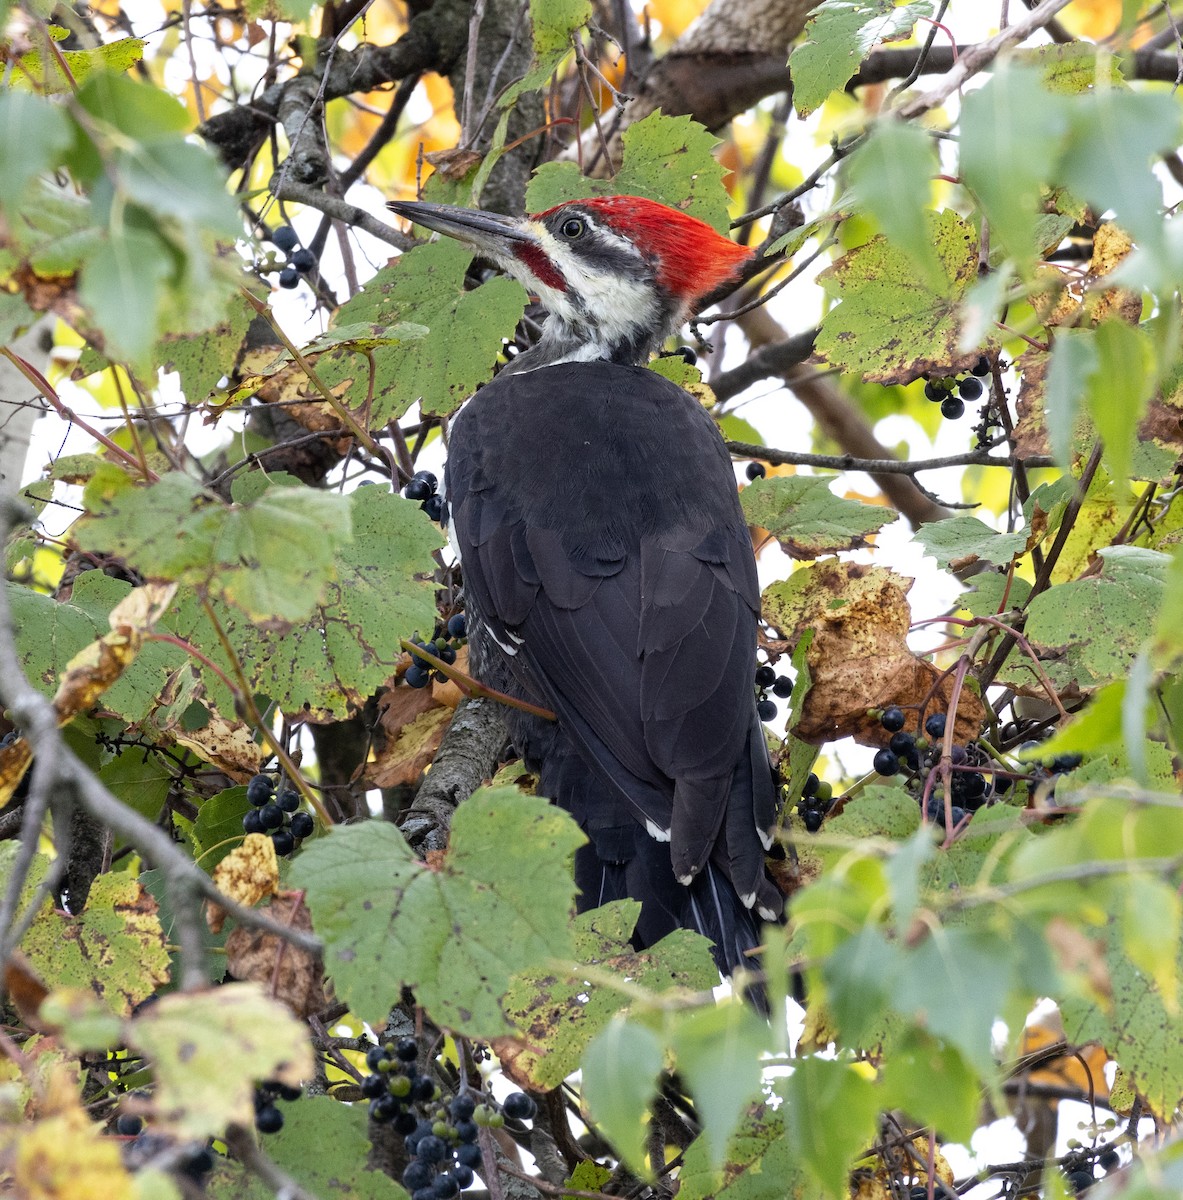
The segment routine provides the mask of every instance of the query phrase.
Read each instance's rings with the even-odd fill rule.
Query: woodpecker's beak
[[[482,254],[496,260],[513,255],[513,243],[521,242],[539,245],[539,239],[523,221],[515,218],[454,206],[422,202],[392,201],[386,205],[393,212],[429,229],[452,237],[466,243]]]

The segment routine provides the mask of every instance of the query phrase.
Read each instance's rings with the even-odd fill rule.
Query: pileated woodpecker
[[[553,724],[509,709],[510,734],[527,764],[540,774],[540,790],[571,813],[590,839],[575,861],[582,910],[628,896],[643,904],[633,941],[641,948],[682,926],[710,937],[719,969],[730,974],[759,942],[758,920],[779,917],[783,897],[764,869],[777,796],[753,691],[759,583],[728,453],[709,414],[684,390],[641,366],[684,321],[696,302],[734,274],[750,253],[684,213],[632,196],[571,201],[524,220],[429,203],[390,202],[393,212],[462,241],[521,282],[550,313],[539,343],[515,358],[465,405],[452,424],[445,475],[449,535],[462,565],[474,673],[485,682],[553,709]]]

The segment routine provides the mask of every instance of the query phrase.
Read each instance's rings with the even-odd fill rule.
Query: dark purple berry
[[[820,809],[810,808],[803,813],[802,820],[807,831],[813,833],[819,830],[823,821],[824,815]]]
[[[990,364],[984,355],[979,357],[977,361],[971,369],[972,375],[980,377],[988,375],[990,371]]]
[[[402,1182],[405,1188],[412,1193],[422,1188],[430,1187],[434,1177],[434,1170],[425,1162],[416,1160],[409,1163],[402,1174]]]
[[[299,240],[297,234],[290,225],[282,225],[276,228],[271,238],[272,243],[282,252],[287,253],[294,249],[298,244]]]
[[[757,712],[759,719],[763,722],[770,722],[776,719],[777,713],[777,706],[774,701],[767,699],[763,699],[757,705]]]
[[[300,274],[294,267],[286,266],[280,272],[278,277],[279,287],[286,289],[294,289],[299,285],[300,279]]]
[[[745,471],[746,476],[749,481],[753,481],[766,476],[766,469],[763,463],[756,461],[752,461],[747,464]]]
[[[898,756],[889,748],[882,748],[876,754],[873,761],[874,770],[880,775],[886,777],[892,776],[898,773],[900,764]]]
[[[794,685],[794,681],[790,676],[781,675],[776,677],[772,685],[772,693],[779,698],[788,698],[792,693]]]
[[[394,1052],[397,1059],[402,1062],[415,1062],[418,1056],[418,1045],[416,1039],[412,1037],[402,1037],[397,1040],[394,1047]]]
[[[271,802],[257,810],[260,822],[265,830],[274,830],[282,826],[284,815],[282,810],[275,802]]]
[[[964,402],[958,397],[949,396],[942,402],[941,411],[943,417],[950,420],[955,420],[960,418],[964,413]]]
[[[281,858],[292,853],[295,847],[295,840],[289,830],[281,829],[271,835],[276,854]]]
[[[251,809],[243,816],[243,829],[246,834],[260,834],[266,832],[258,809]]]
[[[413,688],[424,688],[430,683],[430,672],[416,663],[412,663],[407,669],[403,677],[404,683]]]
[[[247,799],[253,806],[260,807],[271,801],[274,789],[271,778],[264,774],[257,774],[249,782],[247,786]]]
[[[315,254],[307,248],[302,248],[291,254],[290,265],[300,272],[309,272],[317,266],[317,260]]]
[[[972,402],[980,398],[984,390],[983,385],[979,379],[971,375],[961,380],[957,390],[962,401]]]
[[[516,1119],[525,1120],[532,1119],[536,1113],[537,1109],[535,1101],[524,1092],[515,1092],[509,1094],[503,1102],[502,1109],[505,1116]]]
[[[938,383],[934,381],[929,381],[925,383],[924,394],[929,401],[938,403],[944,401],[949,393]]]
[[[915,752],[916,747],[914,735],[903,731],[899,731],[893,734],[889,742],[889,749],[899,757],[904,758]]]
[[[889,732],[896,732],[903,729],[905,721],[903,711],[899,706],[893,705],[884,710],[880,719],[882,727]]]
[[[930,739],[937,740],[943,738],[945,733],[946,725],[946,714],[937,712],[929,715],[926,720],[924,726],[925,732]]]
[[[255,1119],[256,1128],[260,1133],[269,1134],[277,1133],[283,1126],[285,1120],[282,1112],[274,1103],[270,1103],[256,1110]]]
[[[772,667],[766,664],[762,664],[757,667],[755,673],[755,683],[757,687],[764,688],[772,687],[776,680],[776,672]]]
[[[455,639],[460,639],[466,637],[466,618],[465,613],[460,612],[452,615],[448,620],[446,629],[449,637]]]

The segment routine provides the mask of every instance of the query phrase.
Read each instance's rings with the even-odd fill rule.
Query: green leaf
[[[935,148],[930,134],[919,126],[894,120],[878,122],[864,143],[851,155],[848,166],[851,189],[857,203],[874,217],[886,237],[907,256],[927,287],[939,292],[944,286],[944,275],[931,242],[926,216],[932,189],[932,178],[938,170]]]
[[[1049,444],[1058,462],[1065,466],[1070,463],[1073,436],[1080,413],[1080,404],[1087,394],[1090,382],[1097,370],[1098,358],[1094,332],[1087,330],[1068,330],[1057,337],[1047,375],[1045,405]]]
[[[138,748],[123,751],[102,766],[98,776],[105,786],[124,803],[155,824],[160,818],[174,778],[175,768],[162,756],[153,755]]]
[[[51,989],[64,988],[82,990],[99,997],[110,1011],[124,1016],[168,980],[168,956],[155,902],[134,877],[121,873],[107,873],[94,879],[84,911],[72,916],[43,904],[19,945],[34,971]],[[47,859],[37,855],[20,894],[21,911],[29,904],[48,867]],[[8,842],[0,854],[0,884],[6,883],[16,847]]]
[[[623,1017],[616,1017],[589,1046],[584,1058],[582,1080],[582,1095],[600,1130],[626,1165],[639,1176],[647,1179],[651,1174],[645,1155],[648,1108],[657,1091],[658,1076],[663,1064],[663,1051],[657,1036],[648,1029]]]
[[[801,42],[791,54],[789,64],[793,87],[793,103],[802,118],[815,110],[835,91],[841,89],[856,74],[862,61],[878,43],[908,36],[919,17],[932,15],[932,4],[927,2],[909,3],[896,7],[894,0],[826,0],[813,8]]]
[[[1069,110],[1070,126],[1068,141],[1057,173],[1061,182],[1100,213],[1112,208],[1117,221],[1149,256],[1164,256],[1164,264],[1177,263],[1177,252],[1172,252],[1162,214],[1162,187],[1151,167],[1151,160],[1177,146],[1183,133],[1183,112],[1176,97],[1166,93],[1111,89],[1105,88],[1075,98]]]
[[[865,535],[876,531],[896,518],[895,510],[834,496],[825,478],[796,475],[758,478],[741,492],[741,501],[748,523],[768,529],[792,558],[810,559],[867,546]]]
[[[1165,593],[1164,580],[1168,556],[1132,547],[1114,547],[1098,551],[1104,563],[1101,573],[1077,581],[1056,585],[1031,602],[1024,635],[1040,654],[1046,674],[1061,691],[1075,682],[1082,690],[1090,690],[1124,677],[1147,636]],[[999,678],[1023,687],[1040,686],[1024,654],[1014,651],[1004,666]]]
[[[970,579],[972,586],[959,597],[959,605],[975,617],[996,615],[1004,608],[1018,608],[1024,605],[1032,589],[1032,584],[1017,574],[1009,577],[1007,573],[994,572],[977,574]]]
[[[573,925],[577,965],[569,972],[549,970],[528,972],[513,979],[503,1005],[506,1015],[520,1031],[524,1044],[514,1057],[515,1071],[525,1074],[539,1091],[553,1089],[576,1070],[587,1046],[621,1008],[622,997],[618,991],[582,977],[580,965],[589,964],[659,994],[675,987],[706,991],[717,985],[718,975],[707,940],[688,930],[677,930],[644,951],[633,951],[630,940],[640,907],[637,902],[623,899],[579,915]]]
[[[1104,459],[1110,475],[1115,480],[1126,480],[1130,474],[1133,449],[1139,438],[1138,429],[1155,383],[1152,365],[1153,351],[1149,338],[1143,330],[1118,319],[1103,321],[1095,330],[1094,343],[1097,354],[1097,370],[1090,378],[1086,397],[1093,422],[1103,442]]]
[[[342,997],[359,1016],[377,1021],[397,998],[399,985],[412,987],[418,1000],[440,1024],[471,1036],[491,1036],[510,1028],[501,1006],[512,975],[570,957],[571,933],[568,919],[575,891],[568,857],[584,838],[571,819],[542,799],[525,796],[512,786],[481,789],[455,811],[447,855],[437,868],[418,862],[395,827],[377,822],[333,829],[304,849],[291,868],[294,885],[306,889],[316,931],[324,938],[326,967]]]
[[[694,1096],[696,1110],[702,1118],[704,1139],[711,1162],[718,1168],[723,1165],[727,1148],[746,1106],[759,1095],[761,1079],[760,1055],[771,1050],[769,1026],[747,1005],[734,1000],[693,1012],[674,1021],[669,1034],[679,1073]]]
[[[106,631],[105,623],[101,628],[90,615],[72,604],[56,602],[49,597],[14,583],[5,583],[15,636],[17,653],[30,683],[45,695],[52,696],[56,691],[60,677],[71,658]]]
[[[138,365],[149,365],[149,353],[156,338],[160,309],[163,304],[164,284],[169,272],[170,251],[167,244],[155,234],[122,227],[111,229],[87,261],[79,285],[79,297],[88,308],[95,324],[103,333],[108,353]]]
[[[1066,104],[1050,95],[1034,70],[1004,67],[990,78],[984,86],[966,95],[961,114],[960,170],[964,183],[976,195],[992,234],[1024,272],[1031,270],[1044,246],[1037,244],[1036,231],[1041,205],[1041,191],[1068,125]]]
[[[348,498],[352,538],[337,548],[332,575],[312,618],[283,633],[260,632],[249,659],[257,665],[252,684],[275,699],[286,712],[306,711],[314,719],[340,719],[360,709],[392,673],[402,652],[398,640],[417,631],[427,635],[435,622],[434,552],[444,543],[439,529],[414,503],[374,487],[357,488]]]
[[[875,1090],[870,1082],[848,1063],[809,1057],[797,1060],[793,1072],[778,1087],[785,1101],[785,1132],[799,1159],[822,1186],[827,1196],[843,1200],[849,1195],[848,1175],[853,1161],[863,1148],[875,1142],[878,1107]]]
[[[30,180],[58,163],[60,154],[70,146],[72,139],[70,127],[61,107],[38,96],[9,91],[0,93],[0,159],[5,165],[0,174],[0,203],[15,208]]]
[[[349,500],[338,495],[306,487],[274,487],[250,505],[226,505],[212,500],[196,481],[180,473],[171,473],[152,486],[119,490],[113,496],[87,492],[92,514],[74,526],[80,546],[123,556],[147,577],[175,580],[209,590],[261,622],[279,620],[296,621],[308,615],[334,572],[336,551],[351,538]]]
[[[611,181],[583,176],[575,163],[546,163],[537,170],[527,189],[526,206],[529,212],[541,212],[568,200],[624,194],[644,197],[683,211],[711,225],[721,233],[728,229],[728,195],[722,183],[726,170],[712,155],[719,139],[688,116],[669,116],[656,112],[631,125],[622,136],[622,164]]]
[[[284,1128],[266,1138],[266,1152],[269,1158],[309,1194],[324,1200],[406,1200],[407,1192],[380,1170],[367,1167],[371,1149],[365,1106],[342,1103],[325,1096],[306,1096],[295,1104],[283,1105]],[[216,1155],[217,1167],[204,1189],[211,1200],[274,1200],[275,1189],[259,1180],[239,1164]]]
[[[572,37],[592,16],[591,0],[529,0],[534,43],[533,65],[523,78],[506,90],[498,102],[503,109],[511,107],[522,93],[542,87],[573,48]]]
[[[960,302],[977,277],[978,253],[975,231],[951,210],[926,214],[930,238],[942,266],[943,284],[935,290],[917,278],[909,255],[880,235],[842,257],[819,277],[827,291],[842,301],[824,317],[815,349],[834,365],[860,374],[869,382],[907,383],[937,369],[943,374],[973,365],[980,351],[962,352]],[[993,348],[998,341],[990,334],[985,348]]]
[[[245,786],[236,786],[217,793],[202,801],[191,831],[195,859],[205,871],[212,872],[215,866],[240,843],[244,835],[242,819],[251,806],[247,800]]]
[[[1002,566],[1008,565],[1015,557],[1024,553],[1027,539],[1024,533],[1001,534],[976,517],[963,514],[938,521],[924,523],[914,535],[914,539],[945,568],[959,569],[981,560]]]
[[[517,282],[498,276],[472,291],[464,290],[464,278],[472,253],[448,238],[412,249],[382,271],[338,311],[334,326],[364,324],[380,328],[406,321],[428,327],[429,333],[374,356],[373,399],[369,420],[377,428],[402,415],[418,400],[425,415],[450,414],[491,376],[497,355],[524,312],[527,295]],[[317,374],[334,391],[349,383],[348,401],[360,408],[369,391],[371,363],[365,356],[342,347],[325,353],[317,362]]]
[[[1136,967],[1122,951],[1120,938],[1110,929],[1105,958],[1110,977],[1111,1003],[1104,1006],[1068,996],[1059,1002],[1067,1040],[1075,1045],[1096,1041],[1133,1077],[1134,1084],[1154,1115],[1165,1120],[1183,1099],[1183,1008],[1168,1008],[1154,980]]]
[[[293,1016],[284,1004],[267,996],[258,985],[247,983],[231,983],[205,991],[167,994],[127,1025],[127,1043],[150,1058],[156,1087],[153,1098],[156,1122],[190,1140],[220,1135],[231,1121],[248,1128],[253,1124],[255,1084],[262,1080],[275,1080],[295,1087],[314,1078],[315,1067],[307,1027]]]
[[[182,102],[160,88],[123,75],[105,71],[94,75],[79,89],[76,98],[81,107],[98,120],[112,125],[123,134],[136,141],[169,134],[180,135],[189,131],[190,118]]]
[[[943,1138],[968,1144],[976,1128],[981,1099],[981,1091],[977,1075],[957,1051],[921,1031],[909,1030],[892,1048],[891,1053],[884,1056],[881,1107],[905,1111],[913,1121],[939,1129]]]

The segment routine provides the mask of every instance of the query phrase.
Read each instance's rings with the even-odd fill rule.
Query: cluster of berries
[[[278,279],[281,288],[292,289],[298,286],[301,276],[314,270],[317,265],[317,258],[311,250],[300,246],[298,235],[290,225],[281,225],[273,233],[271,241],[280,252],[288,256],[288,263],[280,272]]]
[[[254,1099],[255,1125],[258,1132],[265,1134],[275,1134],[284,1126],[284,1114],[275,1101],[292,1102],[301,1098],[302,1093],[301,1089],[276,1082],[267,1082],[256,1088]]]
[[[442,520],[444,512],[444,500],[438,493],[438,479],[431,471],[422,470],[416,472],[403,490],[403,494],[407,499],[420,502],[420,507],[426,512],[430,519],[438,523]]]
[[[778,675],[774,668],[767,664],[760,664],[755,671],[755,683],[758,697],[757,712],[761,722],[770,722],[776,719],[778,710],[776,703],[767,696],[770,691],[774,696],[784,699],[791,695],[793,687],[793,679],[786,675]]]
[[[825,816],[833,807],[833,788],[829,782],[820,780],[816,774],[811,772],[804,783],[801,796],[796,809],[807,831],[817,833]]]
[[[420,641],[417,636],[412,639],[414,645],[450,665],[456,661],[458,647],[466,642],[467,634],[465,614],[461,612],[450,617],[445,626],[438,630],[431,641]],[[412,660],[403,677],[404,683],[415,688],[425,688],[431,681],[433,669],[432,664],[412,653]],[[447,677],[436,670],[435,675],[442,683]]]
[[[499,1114],[489,1099],[465,1088],[445,1105],[435,1081],[417,1067],[418,1047],[415,1038],[403,1037],[393,1042],[370,1047],[365,1062],[371,1073],[362,1078],[361,1091],[369,1100],[369,1115],[373,1121],[392,1124],[403,1136],[408,1162],[401,1180],[413,1200],[450,1200],[474,1182],[476,1170],[481,1167],[481,1151],[477,1143],[481,1126],[500,1127],[505,1117],[530,1120],[536,1112],[534,1101],[523,1092],[508,1095]]]
[[[950,746],[950,813],[946,814],[943,794],[927,786],[928,775],[939,766],[947,725],[946,713],[930,713],[925,720],[922,736],[904,731],[905,717],[901,708],[894,705],[882,710],[880,724],[891,735],[888,745],[876,753],[872,766],[879,775],[887,777],[906,771],[909,776],[906,787],[922,796],[927,794],[926,817],[934,823],[943,823],[948,815],[954,828],[980,808],[1009,791],[1015,779],[1026,781],[1031,796],[1040,788],[1045,796],[1054,791],[1054,778],[1080,765],[1083,756],[1076,754],[1059,755],[1045,763],[1033,763],[1028,770],[1007,771],[975,741]],[[1037,749],[1040,743],[1028,740],[1017,748],[1020,755]]]
[[[270,775],[262,773],[253,777],[247,785],[247,798],[252,807],[243,818],[244,833],[270,833],[277,855],[284,856],[292,853],[298,841],[311,835],[316,825],[310,814],[300,809],[300,796],[293,788],[284,787],[275,795],[275,784]]]
[[[970,374],[960,378],[953,376],[929,377],[924,388],[925,397],[932,402],[941,404],[941,412],[946,419],[955,420],[963,415],[966,403],[973,403],[983,395],[984,387],[980,378],[989,374],[990,365],[985,356],[980,356],[972,368]]]

